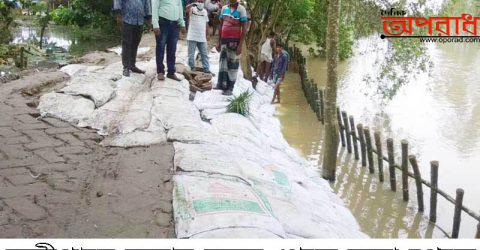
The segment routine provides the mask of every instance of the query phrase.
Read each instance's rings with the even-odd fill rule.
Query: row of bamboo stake
[[[458,238],[460,228],[462,211],[474,218],[478,223],[475,238],[480,238],[480,216],[476,213],[463,205],[464,190],[459,187],[456,191],[456,198],[452,197],[445,192],[438,188],[438,177],[439,161],[430,161],[431,173],[429,182],[423,179],[415,155],[409,155],[409,143],[405,140],[401,140],[401,160],[400,164],[395,163],[394,141],[391,137],[386,140],[386,146],[387,152],[386,156],[384,155],[380,131],[374,131],[372,140],[370,128],[360,123],[355,126],[355,121],[353,116],[348,116],[346,112],[337,107],[337,116],[340,138],[342,147],[346,147],[348,153],[354,153],[355,160],[360,160],[363,167],[368,167],[370,174],[375,174],[374,152],[377,158],[378,177],[380,182],[384,182],[385,178],[383,161],[385,161],[388,165],[390,188],[395,193],[397,189],[397,182],[396,169],[401,170],[401,184],[403,201],[408,202],[410,198],[409,195],[409,189],[408,178],[414,178],[416,187],[418,207],[418,212],[424,212],[424,201],[423,184],[431,189],[430,196],[430,202],[429,221],[434,224],[437,219],[437,198],[439,194],[455,206],[451,238]],[[316,115],[319,121],[324,125],[324,91],[318,88],[317,84],[313,80],[308,78],[306,67],[306,59],[298,48],[294,47],[289,49],[292,59],[300,75],[302,88],[308,103]],[[412,168],[413,172],[409,172],[409,164]]]

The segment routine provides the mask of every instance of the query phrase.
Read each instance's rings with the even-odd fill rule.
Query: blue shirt
[[[143,25],[146,19],[148,19],[151,15],[151,0],[114,0],[114,5],[113,10],[121,10],[122,17],[124,22],[128,24],[135,25]]]
[[[275,74],[279,76],[283,76],[285,73],[287,69],[288,63],[288,59],[289,55],[288,54],[284,49],[281,54],[277,56],[274,57],[271,75],[273,75]]]

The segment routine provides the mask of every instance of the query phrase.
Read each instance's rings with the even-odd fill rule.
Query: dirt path
[[[53,118],[39,119],[39,114],[35,107],[38,92],[58,85],[69,77],[57,71],[37,73],[0,86],[0,238],[23,237],[71,237],[75,238],[126,237],[153,237],[157,238],[174,237],[172,218],[172,171],[173,149],[171,144],[129,149],[100,147],[98,143],[102,138],[90,129],[80,129]],[[26,86],[28,90],[24,92],[35,96],[23,95],[20,90]]]

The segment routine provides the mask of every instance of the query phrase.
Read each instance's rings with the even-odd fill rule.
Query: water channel
[[[417,156],[424,179],[430,179],[430,160],[440,161],[439,178],[439,187],[454,197],[457,187],[465,190],[464,204],[475,211],[480,210],[480,187],[477,183],[480,175],[480,86],[478,80],[480,76],[480,45],[471,43],[427,44],[425,55],[429,62],[426,70],[404,69],[388,64],[393,61],[388,59],[392,49],[387,40],[381,40],[377,34],[358,40],[355,45],[353,57],[339,64],[339,85],[338,98],[340,107],[355,117],[356,121],[381,132],[383,140],[388,137],[394,138],[396,154],[400,153],[400,139],[406,139],[410,142],[411,153]],[[337,182],[331,186],[341,197],[352,211],[359,222],[363,231],[373,237],[385,238],[406,237],[445,237],[441,230],[451,233],[454,206],[443,199],[439,198],[437,227],[428,226],[428,201],[430,194],[428,189],[424,189],[427,208],[424,214],[417,213],[414,181],[410,178],[410,200],[407,204],[402,201],[401,191],[394,193],[390,191],[388,181],[380,184],[377,175],[370,175],[365,168],[341,147],[338,165]],[[319,165],[321,160],[323,128],[307,104],[300,86],[298,74],[290,73],[286,78],[282,91],[282,101],[278,113],[286,140],[314,164]],[[387,67],[396,75],[404,77],[404,82],[392,99],[386,98],[379,92],[383,83],[379,78]],[[324,59],[312,57],[307,61],[309,77],[314,79],[321,88],[325,85],[327,64]],[[463,212],[460,237],[473,238],[477,223]],[[397,182],[400,175],[397,171]]]

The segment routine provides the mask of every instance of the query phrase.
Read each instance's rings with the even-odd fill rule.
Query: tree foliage
[[[89,26],[94,28],[107,27],[111,27],[113,23],[111,16],[112,1],[98,0],[72,0],[68,6],[61,5],[52,12],[52,19],[55,23],[63,25],[75,25],[81,27]]]
[[[9,42],[11,39],[11,30],[10,32],[11,25],[13,21],[12,11],[15,7],[16,2],[14,1],[4,0],[0,0],[0,44],[4,44]]]

